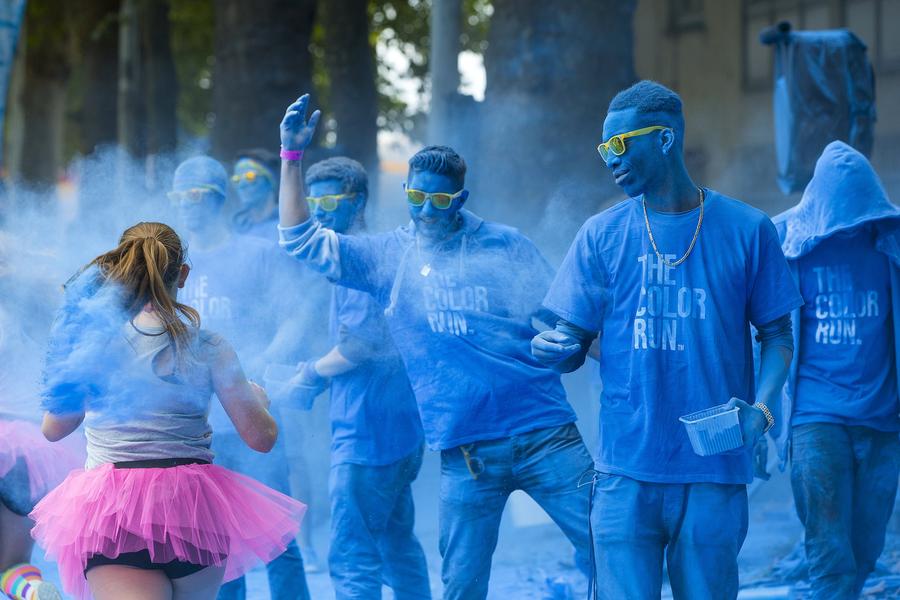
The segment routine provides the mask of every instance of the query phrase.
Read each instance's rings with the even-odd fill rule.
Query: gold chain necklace
[[[645,199],[642,195],[642,205],[645,224],[652,247],[659,261],[672,268],[676,267],[685,261],[691,253],[698,238],[703,220],[704,212],[704,192],[702,188],[698,188],[700,203],[700,211],[697,226],[688,249],[682,257],[674,262],[670,262],[662,255],[657,246],[652,232]]]

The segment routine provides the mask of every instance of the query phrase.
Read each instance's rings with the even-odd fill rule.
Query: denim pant
[[[422,465],[423,451],[421,447],[405,458],[385,466],[370,466],[344,463],[332,465],[329,484],[331,500],[331,540],[329,556],[329,568],[337,600],[362,600],[381,599],[382,582],[391,587],[397,600],[431,600],[430,587],[425,554],[413,531],[415,518],[411,484],[416,478]]]
[[[285,552],[266,565],[267,574],[270,592],[270,598],[280,600],[310,600],[310,595],[305,575],[304,566],[300,551],[296,541],[291,541]],[[247,596],[245,576],[223,584],[217,595],[217,600],[244,600]]]
[[[665,484],[642,482],[624,476],[600,474],[596,483],[591,520],[593,530],[599,597],[605,600],[640,600],[659,599],[661,594],[663,562],[665,556],[674,599],[724,600],[737,598],[738,589],[737,556],[746,535],[748,523],[748,503],[746,486],[709,483]]]
[[[592,460],[575,425],[569,424],[441,451],[440,545],[445,600],[479,600],[487,597],[492,557],[497,542],[503,509],[510,494],[517,489],[525,491],[547,512],[574,545],[579,566],[587,572],[590,564],[589,509],[589,485],[578,487],[582,476],[592,468]]]
[[[249,448],[240,438],[236,432],[228,431],[214,434],[212,448],[215,453],[215,463],[255,479],[267,486],[285,494],[289,494],[288,467],[285,457],[283,441],[279,440],[270,453],[260,453]],[[293,540],[287,547],[285,552],[266,565],[271,598],[281,600],[310,600],[303,562],[299,548]],[[224,584],[220,589],[216,600],[244,600],[246,596],[246,580],[242,577]]]
[[[792,433],[792,455],[791,478],[797,512],[805,528],[805,545],[813,598],[841,600],[857,598],[884,547],[886,527],[893,509],[900,471],[900,441],[897,433],[885,433],[870,428],[828,423],[812,423],[796,426]]]

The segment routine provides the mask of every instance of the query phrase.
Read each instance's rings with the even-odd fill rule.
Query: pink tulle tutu
[[[13,468],[21,457],[24,461],[28,472],[30,496],[33,502],[39,500],[62,481],[70,472],[83,466],[85,458],[84,444],[83,439],[69,438],[61,442],[50,442],[46,440],[37,424],[28,421],[0,419],[0,478],[5,477]]]
[[[248,477],[215,465],[193,464],[167,468],[119,468],[107,464],[93,469],[76,471],[39,503],[31,514],[36,523],[31,533],[50,558],[57,561],[63,585],[67,592],[81,599],[91,598],[83,571],[89,558],[97,553],[113,559],[122,553],[148,550],[154,563],[166,563],[175,560],[205,565],[225,566],[225,581],[239,577],[259,562],[269,562],[283,552],[297,533],[307,506]]]

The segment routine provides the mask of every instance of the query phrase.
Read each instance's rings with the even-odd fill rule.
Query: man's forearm
[[[291,227],[304,222],[310,218],[304,195],[304,188],[301,161],[282,160],[279,195],[279,218],[281,227]]]
[[[315,367],[316,372],[323,377],[331,377],[343,374],[351,371],[357,368],[357,364],[347,359],[340,351],[338,347],[335,347],[316,362]]]
[[[793,353],[792,349],[779,345],[767,345],[763,344],[760,355],[760,378],[756,399],[770,406],[780,399],[781,392],[787,377]]]

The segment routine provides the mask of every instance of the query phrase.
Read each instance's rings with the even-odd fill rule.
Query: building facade
[[[867,44],[870,61],[875,69],[877,120],[872,160],[894,202],[900,201],[900,0],[639,0],[635,17],[635,61],[639,77],[657,80],[677,90],[684,99],[687,124],[685,147],[690,170],[698,182],[749,202],[773,214],[799,200],[782,194],[777,186],[772,107],[772,69],[774,49],[759,42],[759,31],[782,20],[790,21],[795,29],[849,28]]]

